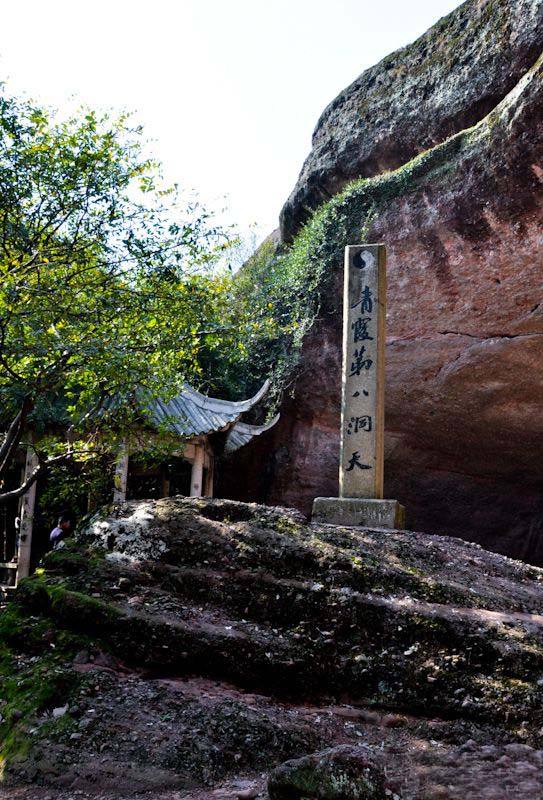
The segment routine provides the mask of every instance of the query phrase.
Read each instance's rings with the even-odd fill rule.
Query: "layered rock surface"
[[[44,570],[19,587],[14,602],[0,615],[2,746],[5,787],[22,798],[68,798],[78,794],[128,797],[139,791],[152,791],[154,797],[203,798],[266,797],[270,770],[269,798],[323,796],[310,793],[324,782],[338,791],[326,797],[368,797],[398,797],[404,800],[507,798],[513,786],[519,800],[531,800],[541,790],[543,670],[543,572],[460,541],[431,535],[308,526],[297,512],[225,501],[174,499],[128,504],[109,516],[94,519],[77,541],[48,556]],[[369,777],[373,794],[360,793]],[[306,759],[280,767],[288,759]],[[481,782],[495,794],[481,792]]]
[[[312,149],[302,169],[296,185],[281,213],[281,232],[283,241],[289,241],[314,209],[334,195],[353,179],[372,176],[401,166],[416,155],[479,121],[496,106],[533,64],[543,49],[543,6],[540,0],[470,0],[438,22],[414,43],[393,53],[363,73],[328,105],[319,119],[312,138]]]
[[[385,496],[398,499],[407,509],[407,527],[467,537],[497,551],[543,564],[543,499],[540,476],[543,470],[543,241],[541,232],[543,191],[543,103],[542,68],[540,58],[496,107],[474,127],[458,133],[397,170],[352,185],[320,210],[319,223],[325,232],[315,250],[331,249],[321,316],[304,341],[294,397],[284,402],[281,421],[273,433],[241,454],[222,484],[228,496],[240,498],[248,491],[259,501],[292,505],[309,514],[314,496],[337,496],[340,411],[342,260],[344,244],[365,240],[386,242],[389,254],[388,285]],[[441,111],[456,107],[455,120],[461,119],[458,109],[471,90],[469,45],[450,39],[451,26],[465,19],[470,41],[479,41],[478,86],[486,86],[485,101],[476,91],[468,108],[485,108],[524,67],[520,53],[533,55],[533,47],[540,47],[542,2],[506,3],[467,3],[419,42],[440,52],[454,53],[464,72],[436,73],[428,88],[438,98],[448,98]],[[406,103],[397,108],[402,91],[412,79],[414,66],[410,63],[395,92],[382,94],[383,109],[374,115],[402,141],[422,141],[419,131],[442,117]],[[356,91],[352,88],[326,111],[322,137],[329,118],[348,139]],[[506,47],[502,63],[495,42],[525,42],[515,58]],[[369,151],[375,145],[371,124],[358,132]],[[329,145],[331,174],[342,175],[341,160]],[[465,71],[464,91],[452,102],[451,93]],[[405,114],[417,116],[419,128],[406,123]],[[490,19],[499,32],[488,36]]]

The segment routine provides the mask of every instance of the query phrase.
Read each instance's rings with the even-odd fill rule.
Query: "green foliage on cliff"
[[[255,388],[264,377],[272,376],[272,403],[275,408],[283,394],[292,389],[303,339],[320,314],[341,314],[341,291],[334,282],[343,267],[344,246],[370,239],[372,225],[388,202],[398,197],[417,191],[423,181],[427,182],[454,168],[458,154],[472,143],[477,127],[460,133],[431,149],[422,153],[399,169],[371,178],[354,181],[315,212],[288,248],[275,247],[271,241],[265,242],[239,273],[236,281],[237,301],[241,307],[253,308],[255,315],[266,313],[271,321],[267,328],[261,325],[245,342],[244,351],[229,376],[230,386],[235,385],[241,394]]]
[[[209,370],[210,374],[222,374],[222,390],[233,396],[246,396],[254,392],[267,376],[272,379],[271,406],[276,406],[283,392],[290,387],[297,358],[304,337],[312,325],[319,310],[325,265],[322,249],[327,240],[321,228],[320,219],[317,214],[310,224],[302,230],[292,248],[284,252],[269,239],[260,247],[235,277],[233,300],[242,315],[252,314],[253,324],[237,353],[233,353],[222,369]]]

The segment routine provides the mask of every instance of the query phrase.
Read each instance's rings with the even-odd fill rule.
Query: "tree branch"
[[[18,446],[26,419],[34,404],[29,396],[24,398],[21,408],[11,423],[6,434],[4,441],[0,449],[0,477],[4,473],[12,457],[13,453]]]
[[[0,494],[0,505],[20,497],[28,491],[38,478],[42,471],[48,468],[51,464],[72,458],[76,451],[71,451],[52,457],[40,462],[21,485],[17,488]]]

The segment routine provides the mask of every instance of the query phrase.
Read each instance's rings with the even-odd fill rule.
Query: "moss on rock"
[[[375,763],[366,749],[346,745],[333,748],[282,764],[271,773],[268,782],[268,792],[271,800],[368,800],[382,800],[386,797],[383,772]]]

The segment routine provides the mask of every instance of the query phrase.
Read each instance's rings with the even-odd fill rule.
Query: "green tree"
[[[0,494],[0,502],[23,493],[44,467],[80,453],[87,454],[105,437],[97,435],[106,418],[96,412],[108,397],[122,398],[123,417],[116,428],[130,425],[135,412],[131,402],[135,392],[165,397],[178,390],[183,379],[199,374],[199,352],[204,344],[215,351],[235,349],[245,321],[234,314],[230,300],[230,278],[217,272],[217,265],[229,244],[227,234],[213,225],[210,215],[196,203],[183,203],[177,188],[164,190],[157,164],[145,157],[141,131],[125,116],[115,119],[88,110],[63,122],[40,107],[0,94],[0,424],[5,432],[0,447],[0,483],[23,440],[33,440],[38,458],[36,473],[14,490]]]

